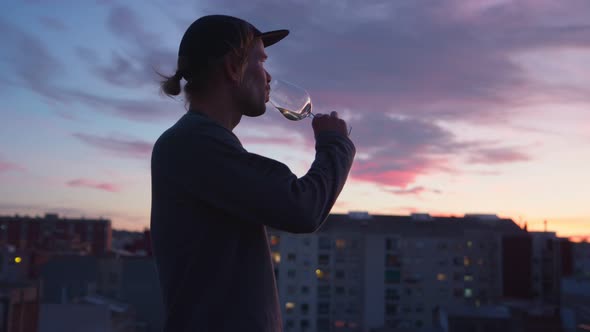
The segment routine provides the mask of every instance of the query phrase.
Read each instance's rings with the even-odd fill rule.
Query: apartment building
[[[526,236],[526,231],[520,229],[513,221],[490,215],[467,215],[461,218],[435,217],[424,214],[416,214],[409,216],[383,216],[357,212],[344,215],[331,215],[319,231],[312,234],[293,234],[269,229],[270,244],[274,262],[286,331],[367,331],[388,328],[402,328],[425,331],[434,329],[434,313],[447,307],[464,306],[477,307],[499,301],[503,296],[504,283],[502,241],[503,236]]]

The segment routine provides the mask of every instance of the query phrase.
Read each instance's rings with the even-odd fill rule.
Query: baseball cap
[[[246,21],[236,17],[224,15],[208,15],[200,18],[193,22],[188,28],[184,34],[179,47],[178,56],[187,57],[196,62],[205,61],[212,59],[221,57],[234,48],[240,46],[241,35],[243,31],[239,26],[244,26],[251,31],[254,37],[258,37],[262,39],[264,47],[272,45],[286,37],[290,32],[284,29],[271,31],[263,33],[250,23]]]

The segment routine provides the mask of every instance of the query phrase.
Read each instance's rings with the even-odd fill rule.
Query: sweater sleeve
[[[261,223],[273,228],[294,233],[307,233],[316,231],[327,218],[347,179],[356,150],[349,138],[334,132],[323,132],[316,137],[315,159],[307,173],[299,179],[284,163],[249,152],[219,137],[211,136],[186,137],[156,148],[161,150],[155,163],[165,166],[162,169],[169,181],[175,182],[188,196],[188,200],[198,204],[204,204],[240,222]]]

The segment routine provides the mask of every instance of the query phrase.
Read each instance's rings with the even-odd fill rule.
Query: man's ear
[[[230,53],[225,56],[223,62],[223,67],[225,76],[234,83],[238,84],[241,80],[242,76],[242,65],[235,54]]]

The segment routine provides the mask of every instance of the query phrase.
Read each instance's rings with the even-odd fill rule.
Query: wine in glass
[[[282,115],[286,118],[293,121],[301,120],[309,116],[313,117],[311,100],[310,96],[306,90],[289,82],[275,79],[270,82],[270,96],[269,100],[272,105],[279,110]]]
[[[308,92],[304,89],[296,85],[280,79],[273,79],[270,84],[270,93],[269,102],[286,118],[293,121],[301,120],[308,117],[312,117],[316,116],[312,112],[312,107],[311,98]],[[348,134],[350,134],[352,128],[349,125],[348,130]]]

